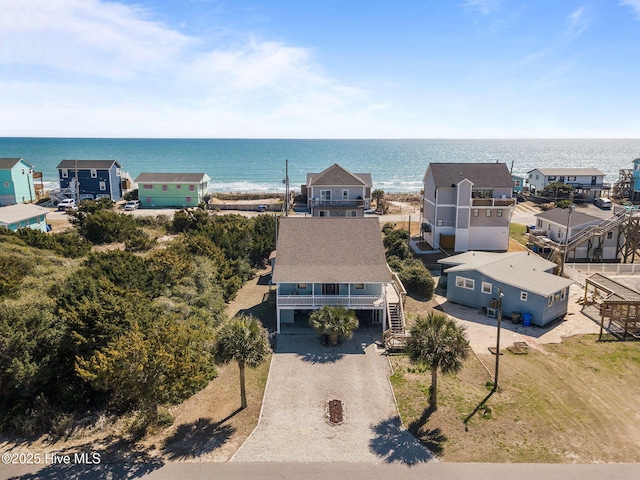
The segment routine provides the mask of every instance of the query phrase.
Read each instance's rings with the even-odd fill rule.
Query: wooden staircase
[[[385,348],[388,352],[397,352],[405,350],[407,340],[409,336],[406,332],[405,320],[402,300],[401,300],[399,296],[398,301],[388,301],[387,306],[387,316],[389,328],[384,332],[383,337]]]

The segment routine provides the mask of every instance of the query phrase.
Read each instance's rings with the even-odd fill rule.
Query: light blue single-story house
[[[27,162],[22,158],[0,158],[0,206],[32,202],[37,199],[33,180],[33,166]]]
[[[530,252],[509,252],[505,253],[470,251],[461,254],[438,260],[442,267],[447,290],[446,296],[448,301],[470,307],[486,310],[490,316],[495,315],[500,288],[502,291],[502,315],[510,318],[515,311],[523,316],[528,315],[532,324],[542,326],[567,314],[569,287],[574,281],[552,274],[556,264]]]
[[[46,215],[50,210],[33,204],[16,204],[11,206],[0,207],[0,228],[6,228],[10,230],[15,231],[21,228],[29,228],[46,232],[47,230]]]

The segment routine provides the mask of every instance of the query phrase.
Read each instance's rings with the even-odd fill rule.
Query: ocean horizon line
[[[603,141],[612,140],[631,141],[640,140],[640,137],[484,137],[480,138],[474,137],[330,137],[217,137],[137,137],[115,136],[33,136],[29,135],[19,136],[0,136],[0,140],[5,139],[27,139],[76,140],[194,140],[238,140],[247,141],[256,140],[311,141],[389,141],[437,141],[441,140],[446,141],[552,141],[556,140],[579,141]]]

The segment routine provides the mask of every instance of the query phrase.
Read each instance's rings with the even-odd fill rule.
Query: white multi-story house
[[[372,181],[370,173],[351,173],[337,163],[320,172],[307,174],[306,191],[309,211],[312,216],[331,217],[337,216],[342,217],[360,217],[364,215],[364,210],[370,208],[371,200]]]
[[[582,195],[587,198],[593,199],[601,196],[603,190],[607,192],[610,188],[610,184],[604,182],[605,174],[599,170],[594,168],[537,168],[528,172],[528,178],[530,189],[532,193],[541,193],[543,189],[551,183],[560,182],[574,187],[575,193]]]
[[[513,179],[505,163],[429,163],[424,178],[424,188],[422,222],[422,230],[425,240],[434,248],[453,249],[456,253],[471,250],[507,251],[509,242],[509,224],[516,200],[512,197]]]
[[[387,265],[378,218],[324,218],[308,217],[304,218],[284,217],[280,219],[275,260],[272,255],[272,282],[276,287],[277,333],[281,332],[282,324],[293,324],[301,316],[306,326],[306,314],[327,305],[342,305],[357,312],[362,325],[367,323],[378,324],[385,330],[399,320],[399,328],[404,328],[401,300],[404,290],[396,275],[392,273]]]

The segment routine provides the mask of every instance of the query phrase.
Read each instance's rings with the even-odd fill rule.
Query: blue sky
[[[431,1],[327,0],[304,1],[250,0],[143,0],[136,1],[66,0],[0,0],[0,136],[320,138],[639,138],[640,129],[640,0],[487,0]]]

